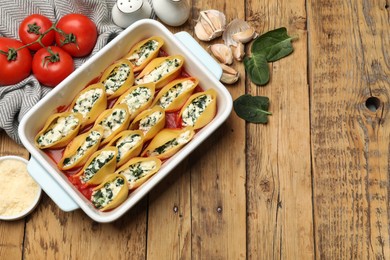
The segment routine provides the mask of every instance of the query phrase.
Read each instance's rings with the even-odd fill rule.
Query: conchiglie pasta
[[[178,111],[183,105],[190,96],[198,84],[198,79],[191,77],[187,78],[182,78],[174,80],[162,88],[157,95],[152,104],[152,106],[158,106],[162,107],[165,111],[170,112]]]
[[[90,155],[94,153],[98,148],[102,139],[104,130],[102,126],[96,126],[87,132],[77,136],[67,146],[64,151],[63,156],[59,162],[58,167],[62,170],[68,170],[82,166],[86,162]]]
[[[118,174],[123,175],[127,181],[129,190],[133,190],[137,188],[141,185],[161,168],[161,160],[155,157],[137,157],[132,159],[125,164],[114,173]]]
[[[153,59],[142,71],[136,78],[135,83],[138,85],[152,82],[155,83],[155,88],[159,89],[166,85],[169,82],[177,77],[180,73],[182,67],[184,63],[184,57],[180,55],[174,55],[176,56],[161,57]]]
[[[124,58],[128,59],[131,63],[135,72],[139,72],[140,71],[152,60],[157,57],[158,54],[161,47],[163,46],[164,42],[162,38],[157,36],[153,36],[138,43],[134,46],[133,46],[129,52]]]
[[[107,211],[113,209],[117,207],[125,201],[128,195],[128,186],[126,178],[122,175],[113,173],[107,176],[102,183],[93,189],[91,196],[91,201],[94,206],[101,211]]]
[[[74,176],[79,178],[81,182],[86,185],[97,185],[103,182],[106,176],[114,172],[116,168],[116,159],[118,151],[117,147],[107,147],[100,150],[91,155],[91,156],[85,164],[82,170]]]
[[[91,85],[84,89],[75,97],[70,106],[70,111],[75,112],[82,114],[83,118],[82,125],[87,125],[93,123],[102,112],[106,109],[107,105],[107,98],[104,87],[101,83],[97,83]]]
[[[148,83],[132,87],[119,97],[117,101],[114,106],[121,104],[126,104],[130,113],[130,120],[132,120],[141,112],[149,107],[152,103],[155,92],[155,87],[154,83]]]
[[[166,159],[172,156],[176,153],[186,144],[192,139],[195,133],[192,127],[188,127],[181,129],[164,129],[159,132],[152,140],[142,153],[142,156],[152,156],[156,157],[160,159]]]
[[[194,129],[198,129],[203,127],[211,121],[215,116],[216,112],[217,94],[214,89],[210,89],[203,92],[199,92],[192,95],[184,105],[180,111],[179,116],[181,119],[181,123],[183,127],[190,126],[194,128]]]
[[[35,140],[35,144],[38,148],[42,149],[49,148],[59,148],[64,147],[77,135],[82,122],[82,116],[80,113],[66,112],[61,113],[57,113],[49,117],[44,126],[42,130],[36,135]]]
[[[123,131],[114,137],[106,146],[112,146],[118,148],[117,160],[116,158],[117,163],[117,167],[119,167],[125,163],[130,159],[137,156],[141,153],[144,142],[144,136],[141,130],[127,130]]]
[[[156,106],[151,109],[146,110],[139,114],[130,125],[129,128],[133,130],[137,129],[143,132],[144,136],[145,142],[153,138],[160,130],[164,128],[165,124],[165,111],[160,107]]]
[[[134,72],[131,64],[129,60],[125,59],[121,59],[116,62],[107,68],[103,73],[100,81],[103,85],[105,87],[105,91],[108,99],[112,99],[119,96],[125,92],[129,87],[133,85],[134,81]]]
[[[116,135],[122,131],[127,129],[129,125],[130,121],[130,114],[128,111],[127,105],[123,104],[120,104],[110,109],[104,111],[95,122],[95,126],[98,125],[102,126],[104,129],[101,145],[105,145]]]

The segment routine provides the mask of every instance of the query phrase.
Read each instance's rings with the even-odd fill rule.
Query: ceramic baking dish
[[[219,81],[222,72],[220,67],[198,43],[187,32],[180,32],[174,35],[160,23],[149,19],[136,22],[115,38],[68,77],[32,108],[23,118],[19,127],[19,134],[23,144],[32,155],[28,165],[28,170],[31,175],[54,202],[64,211],[70,211],[80,208],[90,217],[97,222],[110,222],[116,220],[132,207],[144,196],[176,166],[225,121],[231,112],[232,108],[232,100],[230,94]],[[48,116],[56,112],[58,106],[69,105],[72,100],[87,84],[100,75],[102,71],[115,61],[124,56],[136,42],[152,36],[161,36],[165,42],[163,49],[170,55],[179,54],[185,56],[185,64],[184,68],[190,75],[199,79],[201,85],[204,89],[213,88],[218,92],[217,105],[217,113],[214,119],[205,127],[195,134],[197,135],[176,154],[164,163],[158,173],[129,195],[128,199],[120,206],[109,212],[100,212],[69,182],[65,174],[59,171],[54,161],[43,152],[34,146],[34,137],[43,126]]]

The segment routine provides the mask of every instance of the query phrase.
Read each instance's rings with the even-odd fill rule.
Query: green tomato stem
[[[65,44],[71,43],[75,43],[78,49],[77,39],[76,36],[72,33],[68,34],[61,30],[62,29],[57,28],[57,22],[55,22],[49,29],[42,33],[38,33],[40,28],[36,23],[32,24],[29,24],[29,28],[28,32],[33,33],[39,35],[39,36],[36,40],[32,42],[15,49],[13,48],[9,48],[8,52],[1,50],[0,49],[0,54],[3,55],[7,56],[7,61],[16,60],[18,51],[37,43],[41,45],[44,49],[46,47],[42,42],[43,37],[51,31],[53,30],[59,33],[66,38],[64,39],[66,40],[62,41],[61,47]],[[47,51],[51,54],[49,57],[50,62],[55,62],[59,61],[59,57],[57,52],[57,54],[53,53],[51,49],[47,47]],[[55,60],[57,59],[52,57],[57,56],[58,56],[58,60]]]

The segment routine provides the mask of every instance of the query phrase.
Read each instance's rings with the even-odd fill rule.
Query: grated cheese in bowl
[[[0,157],[0,220],[15,220],[24,217],[32,211],[38,203],[41,195],[41,188],[30,176],[27,171],[27,161],[21,157],[13,156]]]

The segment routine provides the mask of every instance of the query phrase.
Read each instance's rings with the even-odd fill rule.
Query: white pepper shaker
[[[171,26],[179,26],[183,24],[188,20],[190,13],[190,7],[187,0],[153,0],[152,2],[154,11],[160,20],[164,23]]]
[[[117,25],[123,28],[127,27],[133,23],[141,19],[150,18],[152,11],[152,9],[148,1],[149,0],[117,0],[117,1],[112,10],[112,14],[113,22]]]

